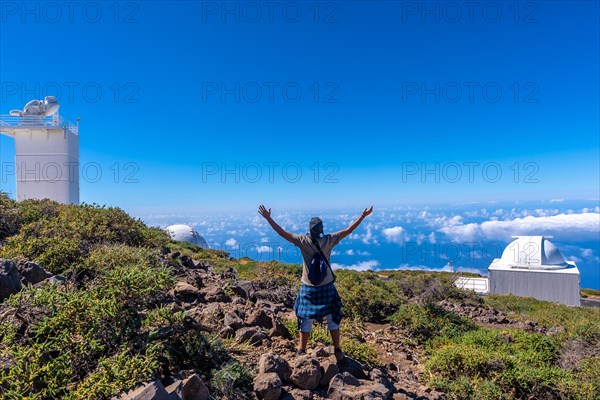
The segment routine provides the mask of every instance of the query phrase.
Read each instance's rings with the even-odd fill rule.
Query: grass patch
[[[571,307],[531,298],[526,298],[510,295],[493,295],[485,298],[485,303],[501,311],[509,313],[514,313],[517,318],[532,320],[545,327],[565,327],[568,331],[573,332],[579,327],[594,321],[600,324],[600,308],[582,307]]]
[[[590,297],[588,296],[600,297],[600,290],[588,289],[581,289],[580,292],[582,297],[585,298]]]
[[[513,330],[502,331],[485,328],[480,328],[446,341],[439,341],[428,349],[429,357],[425,365],[432,378],[430,382],[436,388],[450,394],[456,398],[507,398],[522,399],[535,398],[563,398],[592,399],[599,394],[596,385],[585,378],[583,373],[567,371],[558,367],[556,361],[559,355],[560,346],[557,340],[543,335]]]
[[[396,313],[389,317],[389,321],[394,325],[399,326],[407,330],[409,335],[413,340],[412,345],[423,345],[434,339],[444,338],[445,339],[452,338],[477,328],[470,320],[447,311],[442,308],[432,305],[426,305],[410,304],[402,306]]]

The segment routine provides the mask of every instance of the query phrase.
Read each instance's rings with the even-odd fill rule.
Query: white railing
[[[462,277],[461,277],[460,277],[453,282],[454,286],[460,289],[465,289],[472,290],[478,293],[489,293],[489,279],[487,278]]]
[[[54,114],[46,117],[30,115],[22,116],[4,115],[0,115],[0,128],[6,127],[13,128],[24,127],[28,128],[45,127],[60,127],[65,129],[74,134],[78,134],[78,126],[58,115]]]

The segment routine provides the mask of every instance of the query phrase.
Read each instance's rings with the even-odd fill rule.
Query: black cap
[[[313,234],[319,235],[323,233],[323,223],[321,219],[317,217],[313,217],[310,221],[309,226],[309,230],[311,234],[315,233]]]

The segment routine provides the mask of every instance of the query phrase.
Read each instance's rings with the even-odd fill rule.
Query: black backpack
[[[336,277],[332,270],[328,260],[322,251],[317,241],[311,238],[313,245],[315,245],[318,251],[312,258],[310,264],[308,267],[308,278],[312,285],[318,285],[324,280],[327,275],[328,269],[331,270],[334,281]]]

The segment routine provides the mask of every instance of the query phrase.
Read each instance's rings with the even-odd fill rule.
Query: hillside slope
[[[264,263],[248,259],[231,259],[227,253],[171,241],[165,233],[130,217],[120,209],[92,205],[70,206],[47,201],[14,202],[0,193],[0,302],[0,380],[0,398],[67,399],[145,398],[298,399],[434,399],[445,398],[500,399],[600,398],[600,309],[573,308],[509,296],[495,296],[484,299],[452,287],[450,274],[410,271],[370,272],[338,271],[337,286],[344,304],[342,346],[347,358],[336,361],[324,326],[317,326],[311,338],[309,355],[298,357],[294,352],[297,330],[291,306],[299,287],[300,266],[274,262]]]

